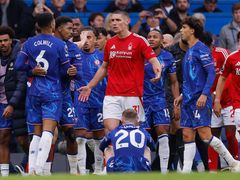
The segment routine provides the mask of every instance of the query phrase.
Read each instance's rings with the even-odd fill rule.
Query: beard
[[[183,9],[177,9],[178,12],[182,13],[186,13],[187,12],[187,8]]]

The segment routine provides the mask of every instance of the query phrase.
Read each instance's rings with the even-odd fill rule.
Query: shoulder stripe
[[[22,51],[19,52],[22,53],[27,56],[28,56],[26,52]]]
[[[223,48],[219,47],[216,47],[216,52],[218,52],[222,53],[225,59],[227,58],[229,54],[227,50]]]
[[[229,56],[231,56],[237,53],[238,51],[239,53],[239,50],[235,50],[237,51],[234,51],[228,55],[224,62],[222,69],[226,68],[225,67],[225,65],[229,58]]]
[[[142,36],[135,33],[133,33],[133,36],[141,38],[147,45],[148,46],[150,46],[149,42],[147,41],[145,37]]]

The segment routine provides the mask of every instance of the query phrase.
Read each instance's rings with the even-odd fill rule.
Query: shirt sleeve
[[[222,76],[227,77],[228,77],[228,76],[232,71],[231,61],[231,57],[228,57],[225,61],[220,73]]]
[[[27,52],[28,54],[27,49],[29,49],[25,46],[27,46],[27,42],[26,44],[25,42],[21,50],[18,54],[17,58],[15,62],[14,68],[17,70],[22,71],[28,71],[30,68],[28,64],[28,56]]]
[[[104,61],[108,63],[109,61],[109,45],[108,40],[105,46],[104,53]]]
[[[105,148],[109,146],[111,143],[111,134],[113,133],[110,133],[106,136],[105,136],[99,147],[99,148],[103,153],[105,149]]]
[[[174,58],[171,54],[170,56],[170,65],[168,71],[168,73],[176,73],[176,63]]]
[[[61,75],[63,76],[67,75],[67,71],[70,66],[70,62],[69,58],[68,49],[66,44],[64,44],[60,46],[60,50],[59,55],[61,66]]]
[[[146,59],[148,60],[154,57],[156,57],[156,55],[152,48],[150,46],[147,40],[143,37],[141,37],[140,46],[141,47],[140,51],[142,54],[145,60]]]

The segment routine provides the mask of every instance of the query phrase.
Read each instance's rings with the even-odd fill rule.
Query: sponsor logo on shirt
[[[236,66],[240,66],[240,61],[239,61],[234,65]]]
[[[240,68],[236,68],[236,75],[240,76]]]
[[[133,52],[132,54],[132,52],[120,51],[110,51],[110,54],[109,59],[117,57],[115,58],[124,58],[131,59],[132,57]]]

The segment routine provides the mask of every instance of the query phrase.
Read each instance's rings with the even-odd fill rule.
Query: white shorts
[[[213,128],[218,128],[223,126],[234,125],[235,125],[234,116],[234,111],[232,106],[228,106],[230,107],[223,108],[221,111],[221,116],[219,117],[216,116],[214,112],[212,113],[211,126]]]
[[[237,131],[240,131],[240,108],[236,109],[234,111],[234,118],[236,125]]]
[[[115,96],[105,96],[103,103],[103,120],[111,118],[112,119],[117,119],[121,120],[122,116],[122,112],[127,109],[134,109],[138,114],[138,116],[140,121],[145,121],[145,116],[141,97],[137,97]]]

